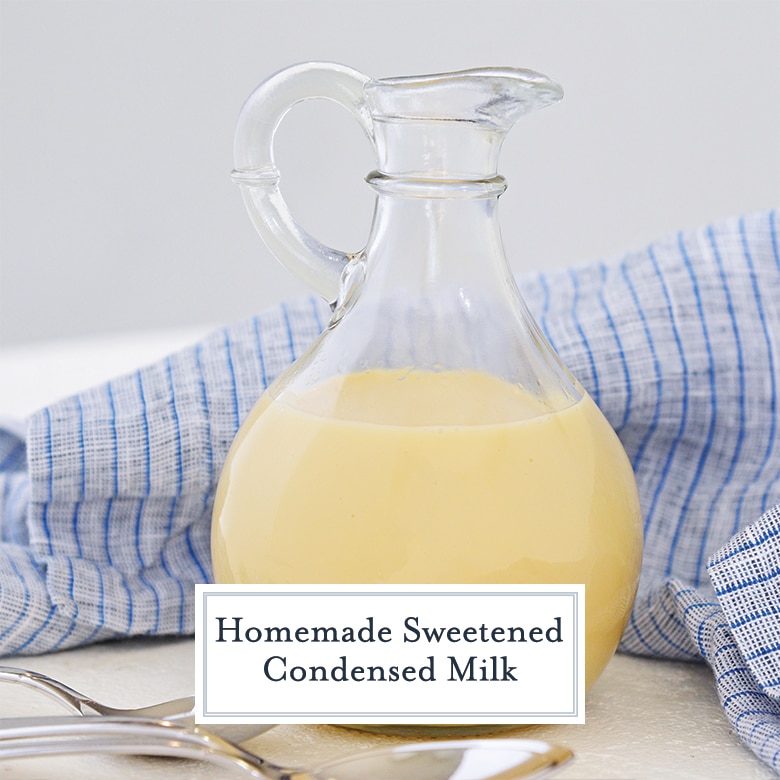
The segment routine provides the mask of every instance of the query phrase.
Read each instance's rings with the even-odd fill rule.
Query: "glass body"
[[[236,176],[257,226],[285,261],[335,302],[332,320],[312,348],[267,390],[243,424],[225,464],[216,497],[212,538],[214,577],[220,583],[585,583],[586,592],[586,687],[592,686],[616,649],[634,599],[641,560],[641,515],[631,466],[610,424],[561,362],[529,314],[506,264],[497,218],[497,202],[506,185],[495,169],[503,136],[522,113],[560,98],[559,87],[536,73],[503,69],[379,81],[362,80],[352,105],[375,143],[378,169],[367,177],[378,198],[368,245],[352,256],[323,247],[290,222],[278,195],[273,163],[250,161],[253,134],[239,123]],[[268,104],[285,102],[265,92],[260,107],[250,99],[242,119],[252,125]],[[285,219],[269,219],[273,209]]]

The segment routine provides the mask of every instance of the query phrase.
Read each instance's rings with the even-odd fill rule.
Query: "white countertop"
[[[576,760],[553,775],[568,780],[758,780],[776,777],[734,736],[718,702],[712,674],[705,665],[616,656],[587,698],[585,724],[520,727],[512,736],[529,736],[560,742],[575,750]],[[0,349],[0,417],[20,418],[51,401],[148,362],[198,338],[206,328],[181,331],[153,332]],[[194,641],[187,639],[137,639],[99,645],[42,656],[0,659],[1,664],[27,667],[50,675],[112,706],[138,706],[192,693],[194,685]],[[0,779],[56,777],[62,780],[114,777],[138,778],[198,778],[227,777],[225,771],[190,762],[95,756],[48,759],[24,759],[0,762]],[[283,726],[252,739],[247,746],[277,762],[295,764],[313,763],[393,739],[324,726]],[[0,717],[61,713],[55,703],[38,693],[0,684]]]

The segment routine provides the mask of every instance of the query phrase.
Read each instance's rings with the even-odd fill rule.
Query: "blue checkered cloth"
[[[635,468],[644,514],[645,552],[638,598],[621,646],[625,652],[677,659],[704,659],[712,666],[726,715],[741,738],[770,766],[780,767],[780,434],[778,423],[780,369],[780,257],[775,210],[683,232],[616,260],[522,278],[519,284],[534,315],[559,354],[599,404],[618,433]],[[8,430],[0,435],[0,654],[41,653],[119,637],[193,632],[194,584],[210,580],[210,518],[215,485],[233,435],[263,389],[313,342],[327,321],[327,307],[312,298],[277,307],[219,332],[155,364],[37,412],[29,420],[26,442]]]

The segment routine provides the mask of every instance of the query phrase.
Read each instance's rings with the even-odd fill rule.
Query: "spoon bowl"
[[[398,780],[508,780],[514,778],[541,777],[549,771],[571,759],[573,755],[568,748],[536,740],[514,739],[474,739],[443,742],[416,743],[372,751],[335,761],[320,769],[315,776],[324,780]]]

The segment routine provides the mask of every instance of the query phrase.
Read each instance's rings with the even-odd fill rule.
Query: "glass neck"
[[[498,195],[506,189],[503,180],[458,182],[395,178],[375,172],[367,178],[378,194],[374,223],[365,252],[368,275],[380,281],[385,293],[393,289],[413,298],[418,296],[442,298],[467,293],[475,296],[479,290],[496,294],[495,287],[508,273],[497,217]]]
[[[387,176],[430,180],[455,181],[474,181],[490,179],[496,176],[498,158],[505,133],[494,128],[474,122],[451,120],[375,119],[374,125],[378,170]]]
[[[449,280],[460,290],[477,290],[489,286],[496,275],[506,276],[506,265],[497,216],[497,200],[506,188],[503,178],[497,175],[497,162],[504,133],[492,126],[474,121],[375,117],[375,135],[378,169],[366,178],[378,195],[374,224],[365,253],[372,263],[383,263],[383,257],[388,255],[388,273],[406,277],[406,281],[419,289],[427,286],[441,296]]]

